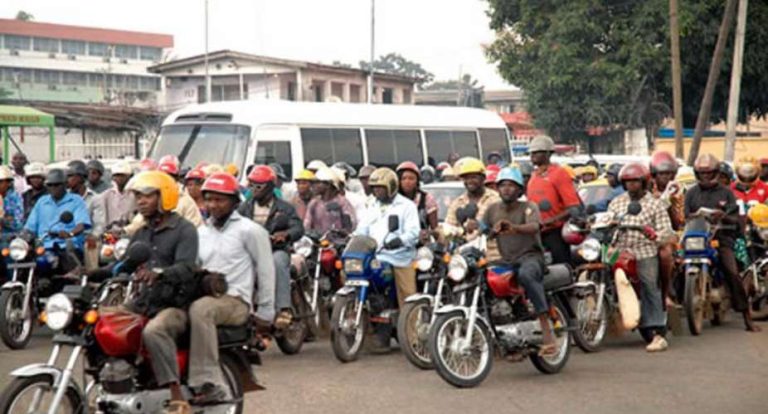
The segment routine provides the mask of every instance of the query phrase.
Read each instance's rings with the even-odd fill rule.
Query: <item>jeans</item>
[[[640,294],[641,310],[641,316],[640,327],[652,330],[659,334],[664,335],[666,332],[666,311],[664,301],[659,283],[659,262],[657,256],[636,261],[641,284]]]
[[[571,260],[570,253],[570,246],[563,240],[561,232],[563,228],[558,228],[541,233],[541,240],[545,249],[549,251],[552,257],[552,264],[569,264]]]
[[[520,261],[516,277],[518,282],[524,289],[527,297],[533,304],[536,314],[548,313],[549,308],[543,284],[544,271],[542,262],[536,258],[524,258]]]
[[[289,254],[283,250],[275,250],[273,253],[273,257],[275,269],[275,306],[277,313],[284,309],[291,309],[291,278],[290,273],[291,259]]]
[[[142,333],[144,344],[150,354],[153,371],[159,386],[165,386],[171,383],[179,383],[179,369],[176,357],[177,351],[176,339],[186,331],[188,321],[187,312],[177,308],[165,308],[149,321]]]

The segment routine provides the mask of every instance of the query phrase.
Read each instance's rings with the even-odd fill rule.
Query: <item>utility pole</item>
[[[684,155],[683,128],[682,93],[681,74],[681,67],[680,46],[679,33],[678,10],[678,0],[669,0],[671,51],[672,76],[673,94],[673,106],[675,137],[675,156],[682,159]]]
[[[733,21],[735,12],[736,0],[727,0],[724,16],[719,31],[718,38],[711,63],[706,86],[699,113],[697,119],[696,126],[692,143],[687,161],[687,165],[693,165],[698,155],[702,138],[709,121],[714,92],[718,79],[724,52],[726,44]]]
[[[375,0],[371,0],[371,22],[370,45],[370,71],[368,79],[368,83],[367,87],[368,91],[367,95],[368,95],[367,103],[369,104],[373,103],[373,93],[374,71],[375,49],[374,51],[375,43]]]
[[[737,125],[743,64],[743,57],[747,16],[748,0],[740,0],[739,2],[733,60],[727,117],[727,128],[725,141],[724,160],[729,161],[734,161],[735,149],[736,129]]]
[[[211,79],[209,73],[209,56],[208,58],[209,50],[209,6],[208,8],[209,1],[205,0],[205,23],[204,27],[205,37],[205,58],[204,62],[205,68],[206,98],[206,103],[211,102],[212,96],[212,90]]]

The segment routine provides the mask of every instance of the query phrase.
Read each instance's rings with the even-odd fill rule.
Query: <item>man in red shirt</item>
[[[738,164],[736,170],[737,180],[730,187],[739,202],[741,216],[745,215],[747,207],[750,202],[756,202],[763,205],[768,199],[768,185],[759,179],[759,171],[757,165],[752,162],[747,161]]]
[[[541,238],[544,245],[551,253],[553,263],[570,263],[570,246],[563,240],[561,232],[564,224],[570,216],[572,208],[578,208],[581,203],[570,176],[563,168],[556,164],[550,164],[550,158],[554,150],[554,143],[552,139],[546,136],[538,136],[533,139],[529,147],[532,162],[536,167],[528,183],[526,194],[528,200],[537,204],[540,210],[541,222]]]

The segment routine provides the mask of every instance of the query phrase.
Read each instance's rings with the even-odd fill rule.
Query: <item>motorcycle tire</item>
[[[447,382],[457,388],[468,388],[477,386],[484,381],[492,369],[494,357],[493,346],[494,341],[489,329],[481,319],[477,319],[472,337],[473,341],[477,339],[477,345],[472,348],[479,348],[479,354],[478,369],[471,375],[461,375],[455,372],[454,367],[450,366],[443,351],[450,351],[451,346],[445,343],[452,331],[456,330],[452,324],[460,324],[459,330],[466,330],[467,319],[462,312],[453,312],[438,316],[431,327],[429,337],[429,347],[435,369],[440,377]]]
[[[42,389],[48,391],[44,397],[43,403],[47,402],[50,403],[54,396],[54,391],[52,388],[52,376],[45,374],[41,374],[29,377],[18,377],[12,380],[1,393],[0,398],[0,412],[10,414],[32,412],[39,412],[38,408],[33,410],[28,407],[20,407],[16,406],[18,399],[28,393],[32,392],[36,389]],[[81,396],[75,389],[70,387],[65,394],[61,404],[56,412],[63,414],[80,414],[85,412],[84,403]]]
[[[234,414],[242,414],[244,407],[244,394],[240,371],[240,365],[234,361],[232,357],[227,355],[221,355],[220,358],[221,368],[225,381],[229,387],[229,392],[231,395],[230,401],[236,401]]]
[[[347,339],[348,335],[344,332],[343,319],[356,318],[355,314],[351,315],[347,314],[347,308],[352,304],[352,311],[356,312],[355,305],[357,298],[354,294],[337,297],[334,302],[331,321],[330,336],[333,351],[336,358],[341,362],[346,363],[354,361],[357,359],[364,343],[369,320],[367,312],[364,308],[361,317],[361,324],[354,329],[354,337],[351,343]],[[357,306],[365,306],[362,302]]]
[[[571,302],[577,318],[575,321],[577,326],[573,333],[573,338],[575,343],[583,352],[588,353],[598,352],[601,348],[604,340],[607,335],[610,319],[609,306],[607,296],[603,296],[601,311],[597,318],[590,321],[583,321],[580,316],[585,312],[589,312],[597,306],[596,301],[597,293],[594,292],[583,298],[572,298]],[[588,323],[591,324],[589,328],[589,332],[586,332]]]
[[[752,301],[751,307],[752,313],[752,318],[757,321],[764,321],[768,320],[768,296],[764,296]]]
[[[399,314],[397,325],[397,339],[401,349],[407,360],[412,364],[418,368],[426,370],[434,367],[428,345],[429,328],[429,324],[432,314],[432,308],[429,300],[419,300],[421,301],[405,303]],[[413,326],[414,321],[411,320],[418,317],[427,318],[426,322],[422,320],[419,326]]]
[[[704,316],[704,299],[701,295],[702,289],[701,284],[705,282],[706,274],[700,274],[696,277],[686,276],[685,282],[684,299],[684,308],[689,329],[691,335],[696,336],[701,335]]]
[[[4,290],[0,294],[0,337],[5,345],[9,348],[16,350],[25,348],[31,339],[33,327],[33,316],[34,312],[31,308],[27,317],[22,323],[21,331],[17,333],[12,332],[18,328],[9,320],[10,312],[20,312],[23,306],[24,294],[20,289],[10,289]]]
[[[541,373],[548,374],[554,374],[560,372],[566,364],[569,358],[571,349],[571,344],[569,330],[569,321],[567,313],[562,304],[558,301],[555,305],[558,317],[557,320],[562,327],[555,331],[556,340],[558,344],[557,354],[552,356],[539,356],[537,352],[530,355],[530,359],[532,363]]]
[[[302,293],[298,291],[297,287],[294,283],[291,290],[292,308],[294,317],[291,322],[291,324],[276,337],[276,341],[279,348],[285,355],[294,355],[300,352],[305,339],[309,332],[309,328],[307,325],[307,320],[312,318],[305,317],[310,313],[308,304],[304,300]]]

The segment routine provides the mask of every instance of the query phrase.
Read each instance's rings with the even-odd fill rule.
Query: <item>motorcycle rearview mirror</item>
[[[59,219],[61,223],[68,224],[70,224],[74,219],[74,218],[73,214],[69,211],[66,211],[62,212]]]
[[[479,210],[477,204],[475,203],[471,203],[466,206],[465,211],[467,215],[467,218],[475,218],[477,215]]]
[[[389,232],[394,232],[398,230],[399,228],[399,217],[396,215],[389,215],[388,218],[388,226]]]
[[[627,214],[634,216],[636,216],[640,214],[642,210],[642,207],[640,203],[636,201],[631,201],[628,207]]]

